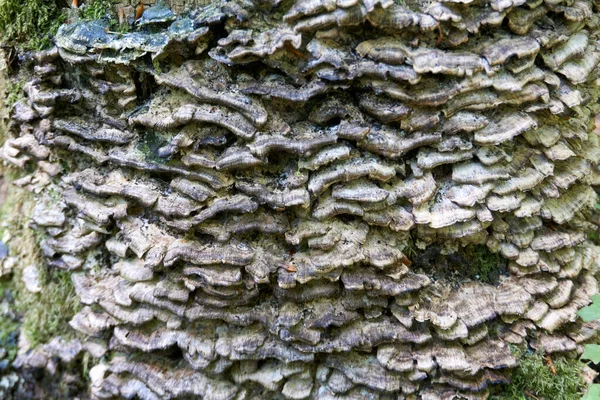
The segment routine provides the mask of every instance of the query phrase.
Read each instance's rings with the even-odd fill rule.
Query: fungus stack
[[[93,397],[245,399],[281,396],[290,399],[486,398],[489,385],[506,382],[517,363],[508,344],[528,345],[546,353],[578,351],[597,334],[598,324],[578,322],[576,313],[597,290],[598,249],[585,239],[595,195],[591,188],[600,152],[591,117],[597,113],[598,19],[592,1],[417,1],[365,0],[236,1],[211,4],[179,17],[162,7],[148,9],[132,33],[108,33],[104,21],[78,22],[60,27],[54,49],[37,54],[24,100],[13,107],[12,136],[1,149],[4,160],[35,172],[16,182],[40,195],[32,224],[45,235],[40,245],[50,267],[69,270],[84,308],[69,324],[90,339],[77,348],[112,356],[91,369]],[[495,283],[434,277],[435,264],[425,271],[409,261],[432,247],[443,254],[459,253],[469,245],[483,245],[507,259],[508,272]],[[51,355],[55,343],[39,350]]]

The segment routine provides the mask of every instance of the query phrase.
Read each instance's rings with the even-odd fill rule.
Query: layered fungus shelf
[[[70,22],[59,29],[53,49],[36,54],[23,100],[13,106],[11,134],[1,151],[3,159],[30,172],[16,183],[38,194],[32,224],[43,236],[40,246],[50,268],[69,270],[83,308],[69,324],[87,340],[64,343],[56,340],[18,358],[19,365],[42,365],[58,353],[68,359],[85,348],[100,360],[91,370],[91,394],[96,398],[165,399],[198,396],[208,399],[280,398],[297,399],[485,398],[491,385],[507,381],[518,362],[509,345],[528,346],[544,353],[579,352],[596,334],[599,324],[579,322],[576,313],[597,290],[598,248],[587,240],[600,150],[592,119],[598,111],[599,16],[590,0],[455,0],[444,1],[338,0],[262,1],[236,0],[214,4],[177,16],[161,5],[148,9],[129,33],[111,32],[106,21]],[[506,265],[493,281],[442,273],[446,260],[475,245],[500,255]]]

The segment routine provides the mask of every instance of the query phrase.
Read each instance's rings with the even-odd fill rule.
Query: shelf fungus
[[[178,15],[163,4],[145,9],[130,32],[112,33],[104,20],[72,22],[59,28],[52,50],[39,52],[22,64],[20,76],[30,76],[14,106],[0,157],[24,172],[16,184],[36,194],[31,222],[49,270],[59,268],[69,273],[82,307],[68,325],[88,338],[83,342],[54,339],[17,358],[19,368],[44,368],[50,373],[82,352],[93,354],[89,392],[93,398],[320,399],[486,399],[491,386],[508,380],[517,362],[508,345],[528,346],[548,353],[578,352],[597,335],[600,325],[577,321],[577,313],[597,290],[599,250],[587,237],[598,181],[600,146],[592,119],[600,110],[597,100],[600,54],[594,41],[600,32],[590,1],[452,0],[397,2],[389,0],[330,0],[250,1],[236,0],[188,3],[191,12]],[[481,276],[469,255],[474,246],[500,262],[492,277]],[[29,291],[44,291],[36,266],[27,266],[22,276]]]

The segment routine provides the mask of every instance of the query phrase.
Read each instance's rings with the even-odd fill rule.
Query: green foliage
[[[110,18],[111,14],[111,2],[108,0],[92,0],[91,2],[83,4],[81,7],[81,18],[84,20],[96,20],[104,18]]]
[[[589,360],[596,364],[600,362],[600,345],[596,344],[587,344],[585,347],[583,355],[581,357],[582,360]]]
[[[581,309],[577,313],[584,322],[589,322],[600,319],[600,294],[596,294],[591,297],[592,304]],[[600,345],[596,344],[586,344],[584,348],[584,352],[580,359],[584,360],[588,360],[596,364],[600,363]],[[592,384],[585,395],[581,400],[600,400],[600,384]]]
[[[600,294],[596,294],[591,297],[592,304],[579,310],[577,313],[584,322],[590,322],[600,318]]]
[[[568,359],[564,357],[554,357],[552,361],[556,370],[556,375],[552,371],[543,354],[536,352],[518,351],[519,361],[518,367],[512,372],[510,384],[501,387],[501,393],[497,393],[490,398],[496,400],[577,400],[581,399],[584,384],[581,375],[581,370],[584,364],[575,359]]]
[[[583,400],[600,400],[600,384],[592,384],[586,394],[582,399]]]
[[[15,45],[32,50],[39,50],[47,47],[51,44],[49,35],[55,35],[58,28],[67,18],[55,0],[0,0],[0,42],[11,45]]]

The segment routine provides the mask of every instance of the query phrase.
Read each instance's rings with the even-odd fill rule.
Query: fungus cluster
[[[40,195],[32,224],[45,235],[40,245],[50,267],[68,270],[84,308],[69,324],[90,339],[67,347],[51,343],[19,359],[21,364],[42,365],[56,352],[92,351],[97,358],[111,351],[110,361],[100,361],[90,372],[93,397],[159,399],[199,396],[209,399],[249,399],[280,394],[289,399],[486,398],[489,385],[507,381],[517,362],[508,344],[527,345],[547,353],[578,351],[597,334],[598,324],[578,322],[576,313],[597,290],[598,249],[586,240],[600,150],[591,117],[598,112],[596,83],[600,54],[596,42],[600,21],[590,0],[515,0],[407,1],[403,6],[388,0],[299,0],[294,2],[264,1],[217,2],[178,17],[164,9],[148,9],[134,33],[108,33],[102,21],[77,22],[60,27],[53,50],[37,53],[25,100],[14,105],[12,135],[1,150],[3,160],[35,171],[16,182]],[[447,256],[469,245],[483,245],[506,258],[508,271],[496,284],[438,279],[411,264],[411,255],[434,247]]]

